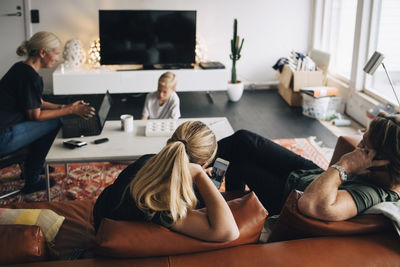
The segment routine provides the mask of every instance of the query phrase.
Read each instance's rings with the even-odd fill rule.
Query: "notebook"
[[[102,131],[108,115],[111,108],[112,102],[111,97],[108,91],[107,91],[102,101],[100,108],[96,112],[94,116],[87,120],[77,117],[69,118],[65,118],[63,122],[63,135],[62,133],[63,138],[68,138],[85,136],[89,136],[100,135]]]
[[[149,120],[146,125],[145,134],[145,136],[162,136],[171,137],[178,125],[176,120],[172,120],[166,119],[168,120]]]

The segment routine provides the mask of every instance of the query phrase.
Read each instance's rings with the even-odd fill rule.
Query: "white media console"
[[[227,82],[229,78],[227,69],[202,69],[197,66],[192,69],[152,70],[128,70],[120,71],[107,67],[94,68],[84,67],[78,70],[70,70],[66,69],[62,71],[60,65],[53,73],[53,91],[54,95],[91,94],[100,94],[105,93],[107,89],[112,93],[139,93],[152,92],[157,90],[157,85],[158,79],[162,73],[169,71],[174,72],[177,76],[178,83],[177,88],[178,92],[185,91],[219,91],[227,89]]]

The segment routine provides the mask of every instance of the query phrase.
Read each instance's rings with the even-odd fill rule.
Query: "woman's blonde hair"
[[[390,161],[389,165],[387,165],[387,171],[389,172],[391,180],[391,186],[400,184],[400,114],[389,114],[381,112],[377,116],[370,124],[368,132],[368,140],[371,144],[373,149],[376,150],[376,158],[383,159]]]
[[[59,38],[54,34],[50,32],[43,31],[35,33],[29,40],[27,40],[23,41],[16,51],[17,55],[22,56],[28,55],[28,57],[34,56],[38,56],[39,54],[40,49],[44,49],[48,52],[60,46],[61,42]]]
[[[160,218],[164,224],[172,224],[178,220],[186,217],[188,211],[196,208],[197,200],[193,188],[193,183],[189,168],[189,163],[205,164],[207,165],[212,161],[215,156],[217,148],[216,138],[213,132],[203,123],[199,121],[188,121],[179,126],[168,141],[166,146],[156,155],[149,159],[138,172],[135,177],[129,185],[130,193],[139,209],[143,211],[151,219],[155,214],[155,212],[162,212],[163,217]]]
[[[177,83],[176,75],[174,73],[170,72],[166,72],[162,74],[159,79],[158,82],[159,85],[165,86],[174,90],[175,91],[176,91],[176,87]]]

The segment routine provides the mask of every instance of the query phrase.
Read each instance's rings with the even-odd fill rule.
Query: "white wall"
[[[233,19],[238,18],[238,34],[245,39],[242,52],[242,57],[237,64],[238,77],[248,84],[265,84],[276,80],[275,73],[271,67],[279,57],[287,56],[290,50],[306,52],[309,42],[311,18],[311,0],[209,0],[83,0],[30,0],[31,9],[38,9],[40,13],[40,23],[31,25],[33,33],[42,30],[52,31],[58,35],[64,42],[70,39],[77,38],[81,40],[86,50],[89,46],[91,41],[98,37],[98,9],[164,9],[197,10],[197,32],[206,47],[208,60],[223,62],[230,69],[230,40],[233,33]],[[46,91],[51,90],[51,71],[42,72],[46,82]]]

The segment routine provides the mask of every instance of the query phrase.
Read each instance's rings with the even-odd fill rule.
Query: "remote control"
[[[107,138],[101,138],[103,139],[98,139],[94,141],[95,144],[99,144],[104,143],[110,140]]]

